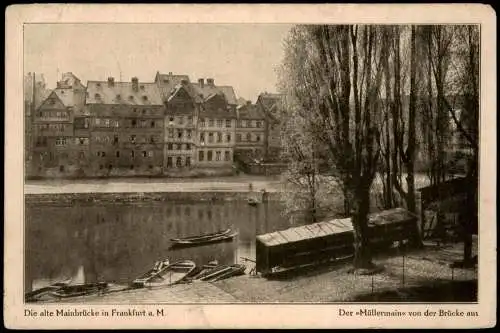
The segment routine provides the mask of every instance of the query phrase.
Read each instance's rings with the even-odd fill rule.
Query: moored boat
[[[141,282],[144,287],[154,287],[167,286],[179,283],[192,273],[196,266],[194,262],[190,260],[180,260],[168,265],[161,270],[157,273],[153,275],[149,278]]]
[[[64,298],[82,296],[89,295],[101,292],[107,288],[108,284],[107,282],[98,282],[94,283],[89,283],[63,286],[51,292],[51,295],[56,296],[54,297]]]
[[[165,260],[156,262],[153,268],[152,268],[135,279],[133,280],[132,285],[132,286],[137,287],[143,287],[145,282],[147,281],[157,274],[169,265],[169,261],[170,260],[166,259]]]
[[[219,265],[213,268],[203,271],[198,275],[194,279],[207,282],[213,282],[218,281],[239,275],[243,275],[245,272],[246,266],[239,264],[235,264],[233,265]]]
[[[228,229],[213,233],[203,235],[186,237],[182,238],[171,238],[173,245],[197,245],[221,241],[225,240],[230,239],[237,235],[237,232],[233,232],[229,227]]]

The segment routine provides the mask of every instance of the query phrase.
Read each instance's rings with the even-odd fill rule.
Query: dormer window
[[[141,90],[144,90],[145,88],[144,84],[143,86],[142,84],[140,87]]]
[[[96,84],[97,87],[101,87],[101,84],[99,83]]]
[[[116,97],[117,100],[120,100],[121,99],[121,95],[119,94],[117,94]]]
[[[149,100],[148,99],[148,97],[146,96],[142,96],[142,99],[145,101]]]
[[[134,99],[134,98],[131,94],[129,97],[130,102],[131,101],[135,100]]]
[[[95,99],[100,99],[101,95],[100,97],[100,94],[96,93],[95,95]]]
[[[164,83],[168,84],[169,82],[169,80],[168,79],[164,79],[163,82]]]

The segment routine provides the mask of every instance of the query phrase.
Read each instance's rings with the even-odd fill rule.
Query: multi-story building
[[[155,82],[160,89],[165,109],[164,132],[164,172],[168,172],[172,170],[190,168],[196,164],[196,131],[197,115],[199,106],[202,102],[201,97],[197,95],[187,76],[183,75],[164,74],[156,73]]]
[[[202,103],[199,108],[197,128],[197,166],[204,167],[227,167],[232,166],[233,160],[235,141],[236,115],[236,107],[237,103],[235,94],[233,88],[229,86],[216,86],[213,79],[210,78],[206,80],[200,78],[198,82],[193,84],[196,94],[202,99]]]
[[[261,111],[265,116],[265,143],[264,147],[265,151],[265,156],[267,160],[275,159],[280,156],[281,150],[281,135],[279,119],[279,114],[283,108],[284,96],[281,94],[263,93],[259,95],[256,103],[259,107]]]
[[[158,175],[162,174],[163,155],[164,110],[160,91],[156,83],[141,83],[135,77],[129,82],[115,82],[111,76],[107,81],[89,81],[87,86],[86,105],[89,117],[90,137],[90,158],[92,175],[98,176],[119,175]]]
[[[235,154],[253,157],[254,158],[261,158],[264,156],[265,140],[265,116],[257,105],[253,104],[249,101],[244,105],[238,106],[237,111],[236,141],[235,146]]]

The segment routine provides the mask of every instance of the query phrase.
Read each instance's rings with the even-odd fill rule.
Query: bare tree
[[[299,69],[290,66],[285,62],[285,70],[289,75],[289,80],[285,86],[287,95],[291,96],[307,112],[305,116],[309,130],[315,141],[328,147],[331,173],[343,190],[351,204],[351,212],[355,238],[355,250],[354,267],[359,268],[369,268],[373,266],[370,255],[367,216],[370,210],[370,190],[375,174],[380,152],[378,143],[380,134],[374,118],[376,112],[383,72],[381,64],[382,57],[379,28],[371,26],[302,26],[295,29],[293,33],[301,37],[300,42],[294,40],[287,42],[287,51],[289,55],[301,55],[301,65]]]

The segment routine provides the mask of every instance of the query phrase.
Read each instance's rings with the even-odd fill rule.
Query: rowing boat
[[[141,282],[144,287],[156,287],[173,285],[182,281],[196,268],[196,264],[190,260],[180,260],[168,265],[158,272],[149,278]]]
[[[174,245],[197,245],[215,242],[221,241],[225,240],[230,239],[237,235],[237,232],[233,232],[230,228],[225,230],[214,233],[196,236],[193,236],[181,238],[175,238],[171,239]]]

